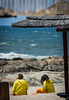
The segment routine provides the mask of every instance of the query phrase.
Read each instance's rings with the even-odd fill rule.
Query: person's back
[[[21,95],[26,95],[27,93],[28,86],[27,81],[26,81],[22,79],[20,79],[18,78],[14,83],[12,91],[12,94]]]
[[[43,83],[43,90],[47,92],[48,93],[56,92],[55,91],[55,87],[54,89],[53,81],[50,79],[49,78],[46,82],[46,79]]]
[[[55,90],[54,85],[52,80],[50,79],[49,78],[45,73],[41,78],[41,83],[43,86],[43,88],[42,89],[38,88],[36,92],[37,93],[50,93],[55,92]]]

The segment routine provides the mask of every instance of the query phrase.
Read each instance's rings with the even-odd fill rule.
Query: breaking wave
[[[34,58],[38,59],[47,58],[47,56],[37,56],[25,54],[19,54],[12,52],[8,53],[0,53],[0,59],[12,59],[16,57],[25,58]]]

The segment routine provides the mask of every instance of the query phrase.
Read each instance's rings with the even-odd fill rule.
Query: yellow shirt
[[[56,92],[55,91],[55,90],[53,82],[50,78],[49,80],[46,81],[46,79],[43,84],[43,88],[42,89],[48,93]]]
[[[19,79],[15,81],[13,85],[12,92],[12,94],[21,95],[26,95],[28,87],[27,81],[26,81],[22,79]]]

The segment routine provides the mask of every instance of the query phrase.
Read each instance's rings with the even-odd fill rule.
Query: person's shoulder
[[[49,79],[50,82],[53,83],[52,79]]]
[[[22,81],[26,82],[28,81],[24,80]]]
[[[18,82],[20,80],[18,79],[14,82]]]
[[[18,81],[24,82],[28,82],[26,80],[21,79]]]
[[[14,83],[16,84],[18,82],[18,78],[17,81],[16,79]]]

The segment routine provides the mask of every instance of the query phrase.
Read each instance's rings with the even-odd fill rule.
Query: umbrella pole
[[[15,0],[15,10],[17,13],[17,8],[18,4],[17,0]]]
[[[25,0],[23,0],[23,15],[25,12]]]
[[[10,0],[8,0],[8,9],[10,9]]]
[[[56,2],[53,0],[53,4]]]
[[[67,32],[63,32],[63,41],[64,53],[64,69],[65,73],[64,71],[65,79],[65,88],[66,94],[67,94],[69,90],[68,83],[68,58],[67,45]]]
[[[26,0],[26,15],[28,12],[28,0]]]
[[[3,0],[1,0],[1,5],[3,8]]]
[[[34,0],[34,12],[36,12],[36,0]]]
[[[21,0],[19,2],[19,11],[21,14]]]
[[[4,6],[6,9],[6,0],[4,0]]]
[[[68,29],[65,30],[66,27],[65,27],[62,29],[61,25],[60,28],[57,28],[57,31],[60,32],[62,31],[63,33],[63,45],[64,59],[64,70],[65,84],[65,93],[58,93],[57,95],[66,99],[67,100],[69,100],[69,72],[68,59],[68,54],[67,41],[67,31],[69,31],[69,29],[67,30]]]
[[[49,0],[49,8],[51,5],[51,0]]]
[[[47,7],[47,0],[45,0],[45,10]]]
[[[14,0],[12,0],[12,10],[14,10]]]

